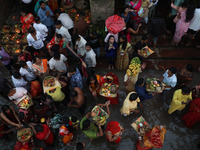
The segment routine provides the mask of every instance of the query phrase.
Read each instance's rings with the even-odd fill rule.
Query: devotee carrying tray
[[[164,82],[163,84],[160,80],[159,82],[159,79],[155,78],[147,78],[146,81],[146,89],[149,93],[150,92],[162,93],[162,92],[164,88]]]
[[[141,62],[138,57],[134,57],[131,61],[131,62],[128,69],[127,68],[127,72],[126,72],[128,76],[135,77],[138,73],[139,75],[141,64]]]
[[[17,106],[18,104],[19,108],[24,109],[26,110],[30,108],[31,105],[32,107],[33,103],[33,102],[31,98],[26,94],[17,102]]]
[[[148,46],[145,46],[145,48],[144,46],[140,52],[144,57],[147,57],[154,53],[153,49],[152,51]]]
[[[92,118],[97,125],[103,125],[107,122],[106,121],[109,117],[109,116],[100,106],[96,106],[92,109],[91,114]]]
[[[43,81],[43,87],[44,93],[45,93],[50,90],[54,89],[58,87],[62,87],[61,86],[57,79],[56,78],[52,76],[50,76],[46,77]]]
[[[150,129],[151,131],[151,129],[145,119],[141,116],[130,125],[136,130],[137,133],[143,135],[149,131]]]
[[[33,134],[31,129],[29,128],[25,128],[18,130],[17,135],[17,139],[21,142],[26,142],[31,138]]]
[[[117,85],[110,83],[104,83],[101,88],[100,91],[100,93],[99,94],[104,97],[113,97],[111,98],[117,97],[117,87],[118,89]]]

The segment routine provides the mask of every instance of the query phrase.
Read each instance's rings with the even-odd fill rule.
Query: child
[[[62,120],[63,123],[59,130],[60,140],[61,141],[65,144],[68,144],[72,141],[73,137],[73,132],[72,134],[73,130],[72,123],[67,116],[64,116]]]
[[[100,89],[99,82],[98,84],[99,78],[102,76],[100,76],[96,74],[97,75],[91,75],[89,79],[89,89],[93,96],[96,97],[97,97],[98,93],[99,94]]]

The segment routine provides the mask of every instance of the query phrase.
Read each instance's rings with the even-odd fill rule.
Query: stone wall
[[[13,6],[16,2],[17,1],[19,0],[0,0],[0,26],[4,24],[6,21],[6,20],[9,16],[11,12],[11,10],[13,7]]]
[[[105,20],[110,16],[114,15],[115,9],[115,0],[90,0],[90,7],[91,11],[92,23],[96,23],[98,18]]]

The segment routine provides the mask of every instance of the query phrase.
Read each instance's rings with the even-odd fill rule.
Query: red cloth
[[[193,128],[192,127],[196,122],[200,122],[200,98],[197,98],[195,99],[191,102],[189,110],[182,118],[182,119],[187,127],[189,128]]]
[[[115,16],[111,16],[107,18],[105,23],[106,25],[107,30],[111,33],[113,34],[117,34],[118,32],[123,31],[121,30],[125,27],[125,23],[123,19],[117,15],[113,15]]]
[[[141,148],[140,141],[138,141],[136,145],[137,150],[151,150],[153,148],[146,147],[148,146],[142,147]]]
[[[34,136],[39,140],[44,140],[45,141],[45,145],[52,145],[54,140],[54,136],[52,131],[49,129],[48,125],[44,124],[42,125],[43,127],[43,132],[39,132]]]
[[[112,121],[107,124],[106,132],[110,131],[112,134],[113,135],[117,134],[117,133],[121,132],[120,124],[116,121]],[[120,142],[121,140],[121,139],[119,136],[118,138],[115,142],[116,144]],[[106,135],[106,137],[108,141],[108,137]]]
[[[56,44],[57,44],[62,48],[64,43],[63,39],[62,38],[58,44],[57,40],[57,37],[55,35],[52,40],[48,43],[46,47],[47,47],[48,50],[51,50],[52,46]]]
[[[132,15],[132,19],[136,21],[136,23],[139,23],[141,21],[141,18],[139,17],[138,12],[140,9],[142,4],[142,0],[139,0],[136,6],[134,6],[134,4],[132,2],[129,3],[131,4],[131,7],[134,11],[135,12],[136,16],[134,16]],[[134,6],[134,7],[133,7]]]
[[[24,17],[22,15],[20,18],[22,25],[22,33],[24,33],[28,32],[29,27],[30,29],[31,24],[35,22],[34,17],[30,12],[28,15]]]
[[[32,81],[31,84],[31,94],[33,98],[35,98],[41,95],[42,93],[42,88],[39,82],[40,81]]]
[[[32,148],[30,147],[28,142],[26,142],[22,143],[18,141],[15,145],[15,149],[13,150],[32,150]]]
[[[111,76],[113,79],[113,84],[117,85],[118,87],[119,85],[119,80],[117,76],[113,73],[109,72],[111,73],[108,73],[99,79],[99,84],[101,88],[103,84],[108,82],[107,79],[108,76]],[[106,99],[110,101],[110,104],[118,104],[118,99],[119,95],[117,92],[117,97],[113,98],[107,98],[106,96]]]

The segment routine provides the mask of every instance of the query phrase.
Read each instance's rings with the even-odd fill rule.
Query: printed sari
[[[22,15],[20,18],[22,25],[22,33],[27,33],[29,28],[30,28],[31,24],[35,22],[34,20],[34,16],[30,13],[28,15],[24,17]]]

